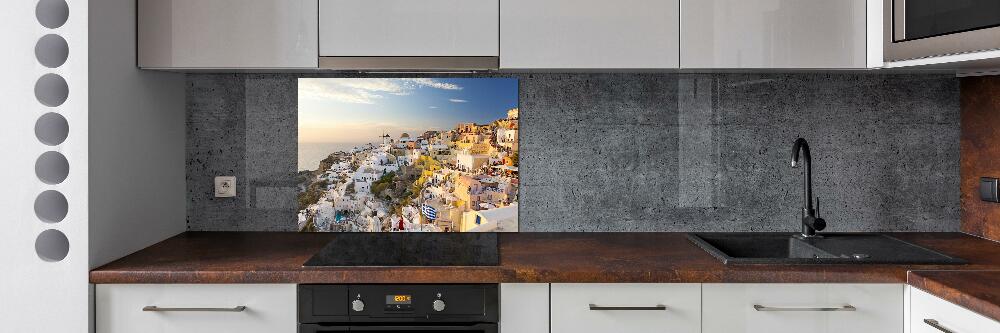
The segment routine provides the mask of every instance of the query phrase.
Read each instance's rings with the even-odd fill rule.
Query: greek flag
[[[421,208],[421,211],[423,215],[427,218],[431,220],[435,220],[437,212],[436,209],[427,204],[423,204]]]

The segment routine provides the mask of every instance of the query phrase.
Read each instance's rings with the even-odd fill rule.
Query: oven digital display
[[[412,295],[386,295],[386,305],[408,305],[412,304]]]

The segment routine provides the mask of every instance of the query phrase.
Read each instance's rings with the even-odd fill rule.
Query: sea
[[[349,152],[352,148],[368,144],[368,142],[345,143],[343,142],[312,142],[306,143],[300,142],[298,145],[298,171],[309,170],[315,170],[319,167],[319,162],[334,152],[342,151]]]

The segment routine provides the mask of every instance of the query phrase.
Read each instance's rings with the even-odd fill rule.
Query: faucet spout
[[[812,206],[811,157],[810,149],[807,141],[803,138],[799,138],[793,143],[792,156],[792,167],[797,168],[801,166],[804,168],[803,177],[803,209],[812,210]],[[799,164],[800,155],[801,151],[802,162]]]
[[[804,138],[799,138],[793,143],[791,163],[793,168],[803,167],[803,195],[802,218],[802,237],[816,237],[816,231],[825,229],[827,223],[823,219],[818,217],[813,207],[813,200],[811,162],[811,155],[808,143]],[[799,163],[800,157],[802,161]]]

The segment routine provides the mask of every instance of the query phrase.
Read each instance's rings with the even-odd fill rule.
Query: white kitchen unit
[[[630,284],[626,283],[594,284],[556,283],[551,285],[551,332],[603,333],[610,332],[646,332],[667,331],[676,333],[701,332],[701,284]]]
[[[908,333],[993,333],[1000,332],[1000,323],[957,305],[944,300],[914,287],[907,287],[909,294],[909,321],[908,325],[910,329]]]
[[[0,193],[0,220],[9,222],[0,237],[0,264],[9,269],[0,274],[0,320],[3,332],[87,332],[92,326],[93,286],[88,283],[89,270],[185,230],[184,148],[185,144],[184,75],[139,70],[136,65],[136,5],[134,1],[107,0],[35,0],[6,2],[0,14],[0,37],[9,49],[1,57],[8,70],[0,80],[5,99],[0,116],[0,138],[5,144],[0,176],[5,188]]]
[[[0,30],[4,51],[0,57],[4,65],[4,75],[0,76],[0,86],[4,99],[0,112],[0,139],[3,143],[0,177],[4,189],[0,193],[0,220],[4,227],[0,235],[0,264],[3,268],[0,279],[0,332],[86,332],[88,323],[88,124],[88,80],[102,73],[88,72],[88,0],[67,0],[63,1],[4,1],[0,16],[4,28]]]
[[[264,333],[297,333],[297,311],[296,284],[102,284],[96,286],[96,333],[173,332],[198,333],[221,332]]]
[[[317,51],[318,17],[317,0],[138,0],[138,55],[140,68],[153,69],[183,69],[216,68],[260,69],[317,68]]]
[[[785,332],[808,333],[863,332],[903,332],[903,300],[905,286],[901,284],[703,284],[703,333],[730,333],[735,332],[758,333],[778,333]]]
[[[677,69],[679,64],[679,0],[631,0],[613,1],[591,0],[502,0],[501,5],[500,46],[502,69]]]
[[[502,333],[549,333],[549,283],[502,283],[500,287],[500,329]]]
[[[681,0],[680,68],[699,69],[784,68],[788,69],[807,68],[825,69],[877,67],[881,65],[881,1],[869,0],[803,0],[795,1],[773,0]],[[869,57],[869,46],[877,46],[870,50],[873,54]],[[877,18],[879,22],[868,22]]]
[[[448,63],[453,64],[469,57],[482,58],[488,62],[490,67],[495,68],[499,54],[499,0],[420,0],[320,0],[319,51],[321,68],[350,69],[365,67],[389,68],[395,65],[379,65],[403,60],[402,66],[406,67],[407,61],[420,63],[412,67],[424,69],[428,57],[444,57]]]

